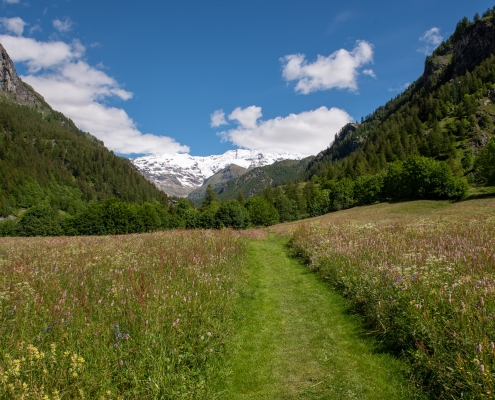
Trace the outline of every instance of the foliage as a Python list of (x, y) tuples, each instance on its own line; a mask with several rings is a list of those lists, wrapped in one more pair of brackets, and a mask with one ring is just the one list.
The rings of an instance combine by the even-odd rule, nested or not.
[(245, 208), (236, 200), (231, 200), (221, 204), (218, 210), (215, 215), (216, 228), (225, 228), (229, 227), (235, 229), (243, 229), (248, 227), (249, 223), (249, 215)]
[(62, 234), (62, 229), (60, 225), (60, 219), (53, 209), (47, 203), (38, 203), (37, 205), (31, 208), (23, 214), (16, 226), (15, 234), (21, 236), (57, 236)]
[(44, 201), (61, 210), (73, 214), (79, 211), (83, 204), (92, 200), (101, 201), (114, 197), (120, 200), (139, 203), (157, 201), (166, 202), (167, 196), (146, 180), (132, 165), (129, 160), (117, 156), (104, 147), (102, 143), (89, 134), (78, 130), (73, 122), (59, 113), (47, 108), (42, 113), (27, 106), (19, 106), (5, 99), (0, 99), (0, 213), (5, 216), (21, 208), (28, 208)]
[(249, 199), (245, 205), (245, 207), (249, 214), (249, 219), (252, 225), (257, 226), (268, 226), (273, 225), (279, 222), (279, 217), (278, 212), (274, 205), (269, 202), (264, 198), (260, 196), (256, 196)]
[(475, 163), (478, 173), (480, 180), (489, 185), (495, 185), (495, 140), (493, 137), (488, 144), (480, 153)]

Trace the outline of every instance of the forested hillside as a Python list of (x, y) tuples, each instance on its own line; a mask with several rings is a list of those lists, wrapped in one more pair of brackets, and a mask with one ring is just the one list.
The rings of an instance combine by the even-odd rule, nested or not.
[(482, 167), (483, 161), (474, 164), (475, 157), (483, 153), (482, 149), (489, 143), (493, 133), (495, 117), (495, 55), (495, 13), (489, 9), (482, 17), (475, 17), (472, 23), (466, 17), (459, 22), (454, 34), (437, 48), (432, 55), (425, 60), (425, 73), (406, 90), (357, 124), (346, 125), (336, 137), (334, 144), (320, 154), (303, 176), (307, 179), (315, 175), (325, 180), (355, 179), (359, 176), (378, 173), (386, 169), (389, 163), (405, 160), (408, 156), (418, 155), (446, 162), (457, 177), (465, 176), (470, 183), (487, 183), (491, 179)]
[(42, 113), (31, 107), (16, 104), (3, 99), (0, 103), (0, 214), (5, 216), (21, 208), (28, 208), (44, 200), (61, 210), (75, 214), (88, 200), (100, 201), (113, 197), (127, 201), (141, 203), (145, 201), (165, 201), (167, 197), (138, 173), (128, 160), (117, 156), (103, 146), (102, 142), (89, 134), (79, 130), (72, 121), (56, 111), (50, 110)]

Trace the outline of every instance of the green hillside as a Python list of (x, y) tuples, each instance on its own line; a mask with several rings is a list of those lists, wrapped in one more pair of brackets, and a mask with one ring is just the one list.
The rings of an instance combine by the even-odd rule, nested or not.
[(408, 156), (419, 155), (446, 162), (456, 176), (465, 176), (470, 183), (486, 183), (489, 178), (474, 161), (493, 136), (495, 117), (495, 56), (495, 24), (495, 16), (490, 10), (479, 20), (471, 22), (466, 18), (459, 22), (453, 35), (438, 47), (432, 55), (426, 59), (424, 74), (406, 90), (357, 124), (351, 124), (344, 127), (336, 137), (334, 144), (320, 154), (304, 175), (305, 180), (315, 175), (325, 180), (339, 180), (345, 177), (353, 179), (366, 174), (375, 174), (385, 169), (389, 163), (405, 160)]
[(232, 164), (225, 168), (205, 180), (202, 186), (196, 189), (187, 196), (187, 199), (191, 200), (199, 205), (205, 197), (207, 186), (210, 185), (219, 193), (227, 187), (227, 182), (233, 179), (235, 179), (245, 174), (248, 170), (240, 166)]
[(236, 198), (241, 191), (246, 198), (250, 198), (267, 187), (274, 187), (285, 184), (286, 182), (296, 180), (307, 168), (309, 164), (315, 157), (308, 157), (301, 160), (284, 160), (267, 166), (259, 167), (249, 171), (240, 177), (228, 182), (225, 188), (219, 193), (220, 200), (224, 201)]
[(128, 160), (117, 156), (104, 147), (103, 143), (89, 134), (78, 129), (70, 119), (46, 106), (42, 107), (38, 106), (19, 105), (4, 97), (0, 102), (0, 215), (5, 216), (23, 208), (28, 208), (44, 200), (64, 211), (75, 212), (85, 203), (92, 200), (101, 201), (113, 197), (121, 200), (140, 203), (147, 201), (166, 201), (167, 196), (152, 185), (136, 170)]

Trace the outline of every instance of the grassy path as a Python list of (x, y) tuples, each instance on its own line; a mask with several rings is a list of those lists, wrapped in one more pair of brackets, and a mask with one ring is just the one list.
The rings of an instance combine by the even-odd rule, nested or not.
[(271, 238), (263, 241), (251, 241), (249, 251), (249, 288), (243, 295), (241, 328), (234, 342), (227, 346), (228, 360), (232, 372), (219, 396), (232, 399), (407, 399), (407, 383), (401, 374), (399, 363), (390, 356), (378, 352), (373, 347), (373, 343), (364, 336), (363, 329), (355, 318), (346, 312), (345, 302), (314, 274), (302, 265), (288, 256), (282, 239)]

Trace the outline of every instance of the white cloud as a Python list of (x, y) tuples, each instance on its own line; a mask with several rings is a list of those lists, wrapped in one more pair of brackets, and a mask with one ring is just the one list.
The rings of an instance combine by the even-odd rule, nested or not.
[(79, 128), (92, 134), (104, 142), (107, 147), (117, 152), (125, 154), (140, 153), (155, 154), (187, 152), (190, 148), (181, 145), (169, 137), (143, 133), (138, 130), (135, 123), (123, 109), (107, 105), (102, 102), (112, 98), (124, 101), (132, 98), (132, 93), (123, 89), (115, 79), (81, 59), (84, 55), (85, 47), (76, 39), (70, 44), (59, 41), (53, 42), (40, 42), (30, 38), (0, 35), (0, 40), (15, 63), (21, 62), (26, 64), (28, 68), (27, 75), (20, 77), (38, 91), (53, 108), (63, 113), (74, 121)]
[[(286, 117), (279, 117), (264, 121), (255, 122), (254, 126), (248, 127), (240, 124), (239, 128), (217, 133), (225, 141), (229, 141), (238, 146), (249, 149), (258, 149), (269, 152), (283, 152), (298, 153), (304, 155), (313, 155), (328, 147), (334, 139), (336, 133), (346, 124), (353, 120), (351, 116), (342, 109), (321, 107), (315, 110), (292, 114)], [(261, 107), (256, 107), (259, 111), (261, 117)], [(241, 112), (248, 109), (240, 110)]]
[(35, 73), (42, 69), (64, 64), (82, 56), (83, 48), (79, 41), (69, 44), (60, 41), (48, 42), (39, 42), (31, 38), (19, 37), (15, 37), (7, 35), (0, 35), (0, 41), (7, 50), (10, 56), (14, 61), (26, 63), (30, 73)]
[(16, 4), (20, 2), (20, 0), (3, 0), (4, 3), (11, 4)]
[(376, 75), (372, 69), (366, 69), (361, 72), (365, 75), (367, 75), (373, 78), (376, 78)]
[(210, 127), (214, 127), (220, 127), (219, 126), (228, 124), (228, 123), (225, 118), (225, 113), (220, 109), (221, 110), (216, 110), (210, 115), (211, 119)]
[(66, 17), (64, 20), (56, 19), (52, 21), (54, 28), (58, 30), (59, 32), (63, 33), (68, 32), (72, 29), (73, 23), (73, 22), (70, 18)]
[(358, 69), (364, 65), (373, 61), (373, 48), (371, 44), (365, 41), (357, 41), (355, 48), (350, 52), (344, 49), (339, 50), (326, 57), (318, 55), (317, 60), (312, 63), (307, 62), (304, 54), (294, 54), (286, 56), (280, 59), (283, 64), (283, 78), (287, 81), (297, 81), (295, 91), (305, 94), (316, 91), (332, 89), (332, 88), (357, 90), (357, 83)]
[(250, 129), (254, 129), (257, 125), (257, 120), (262, 117), (261, 108), (253, 105), (246, 108), (242, 109), (238, 107), (228, 116), (229, 120), (237, 121), (239, 125), (243, 128)]
[(425, 44), (417, 50), (417, 51), (425, 54), (429, 54), (437, 47), (443, 42), (443, 38), (440, 34), (440, 28), (434, 27), (424, 33), (424, 34), (418, 39)]
[(410, 86), (410, 82), (406, 82), (406, 83), (400, 85), (394, 88), (389, 88), (388, 90), (389, 92), (393, 92), (400, 91), (401, 92), (408, 88)]
[(36, 25), (32, 26), (29, 30), (29, 34), (31, 35), (35, 32), (40, 31), (38, 32), (42, 32), (42, 29), (40, 25)]
[(13, 33), (18, 36), (21, 36), (23, 32), (24, 28), (24, 26), (28, 24), (22, 20), (22, 19), (18, 17), (13, 17), (15, 18), (0, 18), (0, 21), (5, 29), (9, 32)]

